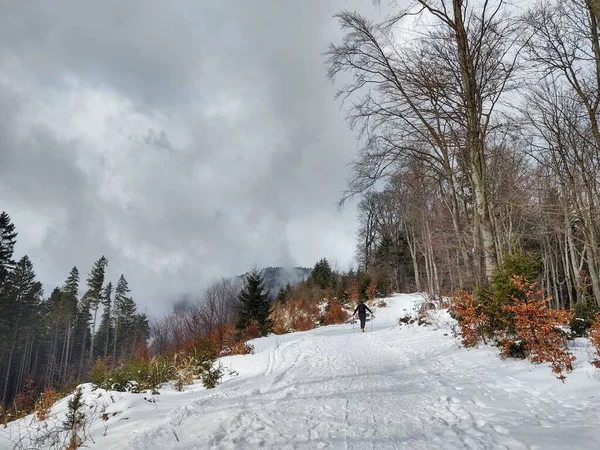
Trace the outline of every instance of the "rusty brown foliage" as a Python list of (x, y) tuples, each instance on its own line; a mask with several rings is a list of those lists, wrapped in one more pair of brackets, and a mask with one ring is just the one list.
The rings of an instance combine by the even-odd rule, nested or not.
[(489, 316), (482, 302), (478, 301), (473, 294), (463, 290), (459, 290), (453, 298), (452, 304), (450, 311), (456, 315), (459, 324), (462, 343), (465, 347), (472, 347), (485, 340), (485, 331), (489, 323)]
[(39, 399), (36, 405), (35, 410), (38, 420), (42, 421), (46, 420), (49, 416), (50, 410), (54, 403), (58, 400), (59, 396), (56, 390), (52, 388), (48, 388), (41, 394)]
[(346, 311), (344, 311), (342, 304), (336, 301), (329, 302), (328, 310), (324, 313), (323, 318), (323, 324), (327, 325), (344, 323), (348, 318), (349, 316)]
[(513, 315), (516, 338), (509, 337), (503, 340), (505, 351), (518, 340), (533, 363), (550, 363), (553, 371), (559, 379), (564, 380), (564, 372), (572, 371), (572, 363), (576, 358), (569, 351), (567, 345), (567, 335), (558, 327), (567, 325), (571, 318), (567, 311), (550, 308), (551, 298), (544, 297), (542, 289), (537, 282), (527, 282), (523, 278), (514, 276), (513, 281), (517, 289), (525, 294), (523, 299), (519, 300), (515, 298), (512, 302), (504, 306), (504, 310)]

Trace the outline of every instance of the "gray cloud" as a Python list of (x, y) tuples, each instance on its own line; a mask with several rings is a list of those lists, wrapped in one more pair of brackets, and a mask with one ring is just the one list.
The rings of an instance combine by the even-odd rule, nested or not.
[(336, 206), (356, 144), (334, 97), (334, 88), (325, 78), (324, 56), (328, 43), (342, 35), (332, 15), (342, 7), (377, 14), (369, 2), (336, 0), (313, 2), (235, 1), (223, 2), (118, 0), (90, 3), (62, 0), (0, 3), (0, 146), (0, 209), (9, 212), (19, 231), (18, 255), (30, 254), (40, 278), (50, 286), (61, 284), (74, 264), (78, 266), (84, 280), (94, 260), (104, 253), (109, 260), (109, 277), (114, 280), (124, 272), (140, 305), (152, 312), (163, 312), (170, 306), (164, 301), (185, 292), (195, 292), (217, 277), (241, 274), (253, 266), (298, 265), (312, 266), (323, 255), (343, 265), (350, 263), (354, 247), (354, 207), (338, 212)]

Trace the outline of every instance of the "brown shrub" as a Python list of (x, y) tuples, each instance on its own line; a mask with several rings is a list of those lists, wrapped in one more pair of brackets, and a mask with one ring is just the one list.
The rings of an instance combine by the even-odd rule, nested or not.
[(247, 327), (243, 330), (242, 337), (242, 341), (258, 338), (262, 336), (261, 330), (259, 325), (257, 321), (255, 320), (251, 320)]
[(145, 341), (144, 341), (137, 343), (134, 349), (133, 356), (134, 359), (148, 362), (151, 358), (150, 349), (148, 345)]
[(356, 279), (352, 279), (349, 284), (348, 288), (346, 290), (346, 296), (347, 300), (351, 303), (355, 303), (358, 301), (360, 294), (360, 288), (358, 283)]
[(34, 411), (35, 403), (34, 393), (33, 388), (33, 380), (31, 377), (27, 377), (23, 391), (17, 394), (13, 401), (13, 418), (20, 418), (24, 417)]
[[(305, 331), (315, 328), (319, 314), (317, 303), (313, 298), (311, 291), (302, 290), (298, 290), (293, 292), (288, 300), (284, 303), (280, 303), (275, 306), (270, 317), (273, 322), (273, 332), (276, 334), (282, 334), (295, 331)], [(302, 294), (305, 291), (309, 294), (306, 295)]]
[[(554, 373), (558, 375), (559, 379), (564, 380), (563, 371), (572, 372), (572, 363), (576, 358), (568, 351), (566, 334), (557, 327), (568, 324), (570, 320), (570, 314), (563, 310), (552, 309), (547, 306), (550, 299), (542, 296), (542, 289), (538, 287), (538, 283), (529, 283), (520, 277), (513, 277), (513, 281), (519, 291), (524, 292), (524, 298), (519, 300), (515, 298), (513, 302), (504, 306), (504, 310), (512, 314), (514, 319), (515, 332), (525, 353), (531, 357), (532, 362), (549, 362)], [(507, 337), (502, 341), (504, 348), (503, 355), (507, 353), (517, 342), (514, 338)]]
[(483, 340), (485, 343), (485, 338), (484, 331), (489, 323), (489, 316), (482, 303), (477, 300), (474, 295), (463, 290), (459, 290), (454, 297), (450, 310), (457, 318), (460, 328), (460, 334), (462, 337), (462, 344), (466, 347), (473, 347)]
[(349, 315), (343, 310), (342, 306), (339, 302), (333, 301), (328, 304), (328, 310), (324, 313), (323, 318), (323, 323), (326, 325), (343, 323), (348, 319)]
[(278, 303), (274, 305), (270, 318), (273, 324), (272, 328), (272, 332), (277, 335), (284, 334), (288, 332), (287, 323), (288, 322), (287, 317), (288, 308), (287, 303)]
[(384, 300), (380, 300), (377, 304), (376, 306), (379, 307), (384, 308), (382, 307), (387, 307), (388, 304)]
[(376, 296), (377, 292), (377, 288), (378, 282), (377, 277), (373, 276), (370, 281), (368, 286), (366, 290), (367, 299), (370, 300), (374, 300)]
[(35, 410), (37, 418), (41, 421), (46, 420), (49, 416), (50, 410), (54, 403), (58, 400), (59, 396), (55, 389), (51, 388), (47, 388), (41, 395), (36, 405)]
[(290, 327), (292, 331), (305, 331), (313, 329), (316, 327), (316, 322), (319, 315), (319, 310), (316, 303), (311, 302), (304, 298), (300, 298), (293, 301), (292, 300), (289, 313), (290, 317)]
[(253, 345), (246, 343), (248, 342), (238, 342), (232, 347), (230, 355), (236, 355), (253, 354), (255, 349)]
[(233, 347), (237, 342), (236, 337), (237, 331), (234, 325), (230, 323), (226, 323), (218, 327), (208, 335), (209, 339), (215, 343), (217, 350), (220, 355), (226, 354), (230, 354)]

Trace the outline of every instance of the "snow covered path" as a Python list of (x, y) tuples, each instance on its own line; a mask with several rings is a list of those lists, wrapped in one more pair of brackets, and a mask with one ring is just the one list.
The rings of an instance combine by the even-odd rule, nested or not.
[[(140, 449), (327, 449), (563, 449), (577, 441), (578, 448), (598, 449), (600, 444), (600, 384), (597, 379), (570, 376), (565, 384), (556, 380), (546, 366), (535, 367), (526, 362), (504, 362), (490, 349), (471, 351), (460, 349), (447, 328), (434, 329), (414, 326), (396, 327), (398, 317), (413, 309), (415, 296), (396, 296), (388, 308), (381, 309), (373, 322), (373, 331), (362, 334), (350, 325), (324, 327), (313, 331), (255, 340), (257, 355), (227, 358), (233, 367), (239, 366), (240, 376), (172, 411), (169, 421), (141, 432), (133, 440), (133, 448)], [(174, 441), (174, 430), (180, 441)]]
[(165, 392), (155, 406), (143, 400), (136, 402), (128, 397), (129, 409), (123, 411), (119, 420), (109, 419), (106, 437), (94, 432), (95, 443), (86, 443), (92, 449), (442, 449), (599, 449), (600, 442), (600, 380), (588, 363), (585, 347), (576, 349), (576, 369), (563, 384), (554, 377), (546, 365), (535, 366), (525, 361), (502, 361), (493, 349), (466, 350), (451, 336), (447, 313), (435, 312), (439, 324), (429, 327), (397, 326), (397, 318), (412, 310), (417, 296), (399, 295), (390, 300), (390, 307), (377, 310), (371, 333), (369, 322), (365, 335), (348, 325), (325, 327), (310, 331), (254, 340), (256, 354), (223, 358), (223, 362), (240, 372), (214, 389), (183, 393)]

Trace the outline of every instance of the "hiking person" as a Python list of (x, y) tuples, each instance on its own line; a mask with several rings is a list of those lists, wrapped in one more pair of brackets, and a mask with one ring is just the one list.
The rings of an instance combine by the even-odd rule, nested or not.
[(365, 333), (364, 332), (365, 325), (366, 319), (366, 311), (368, 310), (372, 317), (374, 317), (373, 313), (364, 302), (364, 300), (360, 300), (359, 303), (354, 311), (353, 315), (355, 315), (358, 310), (358, 315), (360, 320), (361, 332)]

